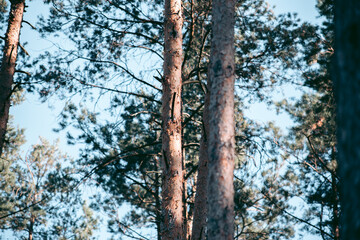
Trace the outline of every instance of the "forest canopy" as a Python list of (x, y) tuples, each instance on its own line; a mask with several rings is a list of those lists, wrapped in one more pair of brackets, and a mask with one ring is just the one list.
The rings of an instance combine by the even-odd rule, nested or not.
[[(346, 47), (347, 40), (357, 49), (360, 32), (353, 20), (337, 21), (347, 15), (359, 20), (360, 4), (353, 0), (337, 3), (333, 0), (318, 0), (310, 7), (317, 10), (317, 20), (305, 21), (295, 12), (277, 14), (274, 6), (264, 0), (214, 0), (210, 1), (188, 0), (46, 0), (42, 1), (4, 0), (0, 2), (0, 20), (2, 57), (0, 83), (0, 230), (5, 239), (201, 239), (316, 239), (329, 240), (352, 239), (360, 231), (356, 199), (360, 172), (356, 144), (358, 138), (354, 104), (349, 100), (352, 93), (357, 100), (359, 73), (349, 62), (343, 63), (344, 56), (358, 60), (358, 56)], [(30, 123), (26, 116), (27, 112), (38, 120)], [(38, 104), (50, 109), (36, 112)], [(354, 79), (354, 87), (347, 83), (345, 78)], [(51, 133), (39, 136), (50, 125)], [(26, 122), (30, 132), (19, 123)], [(353, 193), (345, 186), (353, 186)]]

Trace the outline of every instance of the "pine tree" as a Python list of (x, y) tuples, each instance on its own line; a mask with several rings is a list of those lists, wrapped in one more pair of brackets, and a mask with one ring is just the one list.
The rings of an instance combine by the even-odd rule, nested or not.
[(25, 0), (12, 0), (10, 8), (7, 31), (5, 37), (5, 45), (3, 50), (3, 54), (1, 66), (0, 77), (0, 157), (2, 154), (2, 149), (3, 149), (6, 131), (9, 116), (10, 100), (11, 95), (14, 91), (13, 86), (14, 81), (13, 80), (15, 71), (16, 63), (19, 41), (21, 26), (23, 20), (23, 16), (25, 5)]
[[(81, 193), (72, 187), (77, 184), (76, 178), (74, 178), (75, 170), (73, 166), (63, 166), (67, 161), (67, 157), (61, 153), (56, 145), (51, 145), (45, 140), (41, 138), (41, 143), (32, 146), (32, 151), (24, 158), (19, 154), (18, 149), (14, 148), (10, 152), (6, 152), (7, 161), (11, 163), (8, 167), (9, 171), (2, 173), (2, 182), (6, 182), (5, 188), (1, 190), (2, 199), (6, 200), (6, 204), (2, 203), (1, 208), (1, 222), (0, 229), (5, 230), (10, 230), (16, 235), (30, 239), (37, 239), (41, 237), (61, 238), (62, 237), (66, 239), (70, 236), (74, 235), (84, 240), (83, 235), (86, 239), (90, 238), (96, 228), (97, 222), (96, 218), (92, 217), (90, 212), (91, 210), (84, 205), (84, 213), (87, 219), (92, 225), (85, 225), (80, 221), (83, 215), (78, 210), (82, 203)], [(65, 225), (70, 221), (70, 226)], [(12, 146), (7, 146), (7, 149)]]
[(235, 70), (234, 59), (234, 35), (235, 13), (235, 1), (231, 0), (225, 2), (212, 0), (212, 35), (211, 50), (209, 72), (209, 92), (210, 96), (209, 109), (209, 121), (208, 154), (209, 158), (208, 167), (208, 218), (207, 229), (208, 239), (233, 239), (234, 233), (234, 198), (233, 175), (235, 159), (234, 92), (234, 74)]
[(162, 211), (162, 239), (167, 240), (174, 239), (178, 240), (187, 238), (184, 226), (184, 218), (183, 213), (186, 203), (183, 195), (184, 187), (184, 180), (182, 142), (182, 113), (181, 115), (182, 103), (181, 99), (182, 93), (182, 74), (181, 70), (182, 58), (182, 6), (181, 1), (177, 0), (165, 0), (164, 47), (163, 80), (162, 108), (161, 112), (162, 116)]

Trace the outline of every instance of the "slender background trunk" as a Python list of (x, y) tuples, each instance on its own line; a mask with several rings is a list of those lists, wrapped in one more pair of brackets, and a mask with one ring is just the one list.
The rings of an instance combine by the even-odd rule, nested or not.
[(182, 141), (181, 91), (182, 85), (181, 73), (182, 55), (182, 23), (183, 25), (181, 0), (165, 0), (165, 23), (164, 30), (165, 34), (164, 51), (164, 72), (162, 104), (162, 148), (163, 170), (162, 193), (162, 221), (163, 225), (161, 234), (163, 240), (178, 239), (185, 239), (183, 212), (183, 184), (184, 178), (183, 174)]
[(208, 165), (208, 148), (207, 137), (209, 133), (208, 121), (209, 113), (208, 115), (209, 99), (209, 92), (207, 92), (205, 98), (204, 110), (203, 115), (203, 128), (201, 140), (200, 144), (199, 157), (198, 172), (196, 186), (196, 191), (194, 207), (194, 212), (192, 232), (192, 240), (206, 240), (206, 227), (207, 205), (207, 187)]
[[(338, 185), (336, 175), (337, 173), (335, 169), (334, 171), (336, 172), (331, 172), (332, 189), (333, 199), (332, 198), (333, 204), (332, 210), (333, 218), (333, 230), (334, 240), (339, 240), (340, 238), (339, 219), (339, 212), (338, 205), (339, 207), (338, 189)], [(334, 147), (332, 148), (331, 159), (332, 161), (336, 160), (336, 148)]]
[(207, 235), (209, 240), (232, 240), (234, 235), (234, 188), (233, 183), (235, 135), (234, 130), (234, 48), (235, 0), (212, 0), (212, 25), (213, 33), (211, 45), (211, 50), (209, 76), (210, 95), (209, 112), (208, 160), (209, 158), (208, 171), (208, 212)]
[(157, 240), (161, 240), (161, 218), (162, 218), (161, 214), (161, 210), (160, 189), (160, 175), (158, 172), (160, 169), (160, 159), (156, 157), (155, 166), (155, 195), (156, 217), (157, 238)]
[(35, 221), (35, 216), (31, 215), (30, 219), (29, 228), (28, 240), (33, 240), (34, 227)]
[(10, 104), (10, 97), (12, 93), (13, 77), (15, 72), (17, 53), (21, 26), (25, 4), (25, 0), (12, 0), (10, 10), (8, 22), (8, 28), (5, 37), (5, 45), (3, 51), (3, 56), (1, 65), (0, 80), (0, 157), (2, 154), (7, 125), (8, 121)]
[(340, 193), (341, 212), (340, 223), (340, 239), (347, 240), (354, 240), (359, 239), (360, 233), (360, 132), (360, 70), (359, 66), (360, 60), (360, 0), (335, 0), (335, 49), (336, 71), (334, 75), (335, 89), (337, 104), (337, 126), (338, 148), (338, 157), (339, 175), (341, 180)]

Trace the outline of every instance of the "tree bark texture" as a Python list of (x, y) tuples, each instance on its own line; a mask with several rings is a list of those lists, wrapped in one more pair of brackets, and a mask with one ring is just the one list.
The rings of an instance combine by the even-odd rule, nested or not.
[(208, 167), (208, 212), (207, 235), (209, 240), (232, 240), (234, 233), (234, 190), (233, 183), (235, 136), (234, 129), (234, 49), (235, 0), (212, 0), (212, 27), (213, 33), (211, 45), (211, 50), (209, 74), (209, 89), (210, 93), (209, 114), (208, 158), (209, 160)]
[(360, 238), (360, 137), (360, 50), (360, 1), (356, 0), (335, 0), (335, 58), (336, 64), (334, 79), (337, 104), (337, 126), (338, 148), (338, 157), (339, 175), (341, 180), (340, 191), (341, 214), (340, 221), (340, 239), (347, 240), (355, 240)]
[(5, 45), (3, 51), (3, 56), (1, 65), (0, 80), (0, 156), (2, 155), (6, 131), (9, 115), (10, 99), (12, 92), (13, 78), (15, 71), (16, 62), (19, 39), (21, 26), (25, 4), (25, 0), (12, 0), (10, 10), (8, 22), (8, 28), (5, 37)]
[(181, 76), (182, 52), (182, 26), (183, 22), (181, 0), (165, 0), (165, 23), (164, 30), (165, 34), (164, 49), (164, 63), (163, 68), (164, 72), (162, 104), (162, 153), (163, 167), (162, 190), (162, 230), (161, 234), (163, 240), (178, 239), (185, 239), (184, 231), (183, 204), (183, 184), (184, 178), (183, 174), (182, 141), (182, 118), (181, 109), (182, 105), (181, 96), (182, 81)]
[(198, 172), (196, 186), (196, 191), (194, 207), (194, 211), (192, 231), (191, 240), (206, 240), (206, 228), (207, 206), (207, 187), (208, 165), (208, 142), (207, 140), (209, 133), (208, 117), (209, 117), (208, 109), (209, 105), (209, 92), (207, 92), (205, 97), (205, 101), (203, 115), (203, 128), (202, 135), (200, 143), (199, 157)]

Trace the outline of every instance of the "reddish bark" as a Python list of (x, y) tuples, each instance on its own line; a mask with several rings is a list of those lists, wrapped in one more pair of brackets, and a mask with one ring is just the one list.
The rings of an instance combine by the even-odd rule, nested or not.
[(210, 93), (209, 112), (208, 162), (208, 211), (207, 236), (209, 240), (232, 240), (234, 233), (234, 190), (233, 181), (235, 140), (234, 125), (234, 50), (235, 0), (212, 0), (212, 25), (213, 35), (211, 45), (211, 49), (209, 75), (209, 89)]
[(182, 139), (181, 91), (182, 83), (181, 75), (182, 53), (182, 23), (183, 25), (181, 0), (165, 0), (165, 23), (164, 30), (165, 34), (164, 51), (164, 72), (162, 104), (162, 149), (163, 169), (162, 192), (162, 228), (161, 235), (163, 240), (178, 239), (185, 239), (183, 212), (183, 183), (184, 179), (183, 174)]
[(8, 22), (8, 28), (5, 37), (5, 45), (3, 51), (3, 56), (1, 65), (0, 80), (0, 157), (2, 154), (3, 148), (6, 131), (9, 115), (10, 102), (10, 98), (12, 93), (13, 77), (15, 72), (16, 62), (19, 40), (21, 26), (25, 4), (25, 0), (12, 0), (10, 10)]

